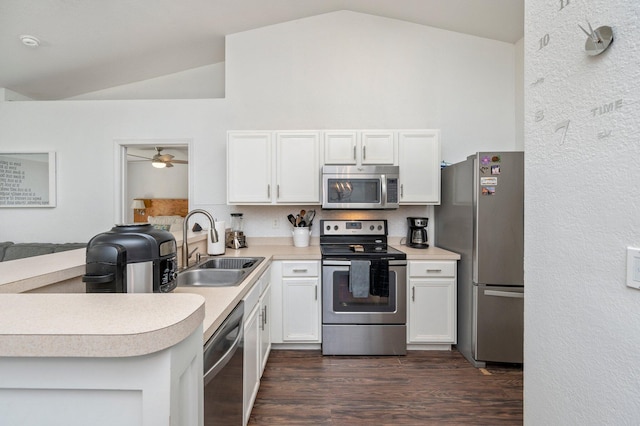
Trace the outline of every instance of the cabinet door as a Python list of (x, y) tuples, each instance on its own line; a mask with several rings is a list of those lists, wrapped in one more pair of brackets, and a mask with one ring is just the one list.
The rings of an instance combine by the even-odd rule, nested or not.
[(260, 345), (260, 377), (261, 377), (266, 365), (271, 348), (271, 334), (270, 330), (271, 324), (270, 318), (271, 310), (271, 285), (267, 284), (266, 288), (263, 292), (260, 299), (259, 306)]
[(260, 377), (259, 368), (259, 325), (258, 316), (259, 306), (256, 305), (249, 315), (245, 318), (244, 333), (244, 346), (243, 377), (243, 411), (244, 415), (243, 424), (247, 424), (258, 390)]
[(357, 162), (356, 152), (357, 140), (357, 131), (328, 131), (324, 132), (324, 164), (334, 164), (355, 165)]
[(361, 164), (383, 164), (392, 165), (396, 164), (396, 152), (395, 133), (392, 131), (363, 131), (361, 135)]
[(277, 203), (320, 203), (320, 139), (319, 132), (278, 132), (276, 136), (277, 152), (277, 174), (276, 199)]
[(272, 155), (271, 134), (267, 132), (234, 132), (228, 132), (227, 147), (227, 198), (229, 203), (244, 203), (251, 204), (270, 203), (272, 198), (271, 177), (272, 177), (271, 164)]
[(409, 337), (409, 343), (455, 343), (456, 331), (456, 306), (455, 279), (409, 279), (409, 319), (408, 323)]
[(400, 182), (400, 204), (440, 204), (440, 142), (438, 130), (426, 130), (422, 131), (399, 131), (399, 144), (398, 148), (399, 156)]
[(320, 317), (319, 280), (316, 276), (315, 278), (283, 278), (282, 282), (283, 288), (283, 341), (288, 342), (320, 342)]

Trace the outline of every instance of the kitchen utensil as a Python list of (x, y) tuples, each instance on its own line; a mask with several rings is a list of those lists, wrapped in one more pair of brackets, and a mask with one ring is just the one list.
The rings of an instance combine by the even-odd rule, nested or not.
[(294, 214), (289, 214), (287, 217), (290, 223), (295, 227), (296, 225), (296, 218), (292, 215)]
[(315, 210), (311, 210), (307, 212), (304, 218), (304, 220), (307, 225), (307, 226), (311, 227), (313, 219), (314, 219), (316, 213)]

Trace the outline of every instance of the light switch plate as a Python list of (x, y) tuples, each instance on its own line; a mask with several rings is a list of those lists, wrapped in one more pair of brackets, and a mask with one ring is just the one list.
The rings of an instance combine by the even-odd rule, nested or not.
[(627, 286), (636, 289), (640, 289), (640, 248), (627, 247)]

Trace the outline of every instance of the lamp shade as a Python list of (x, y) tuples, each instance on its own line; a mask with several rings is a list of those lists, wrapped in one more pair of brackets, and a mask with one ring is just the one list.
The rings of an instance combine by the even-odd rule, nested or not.
[(131, 209), (142, 210), (146, 208), (146, 207), (143, 200), (138, 199), (134, 199), (131, 206)]

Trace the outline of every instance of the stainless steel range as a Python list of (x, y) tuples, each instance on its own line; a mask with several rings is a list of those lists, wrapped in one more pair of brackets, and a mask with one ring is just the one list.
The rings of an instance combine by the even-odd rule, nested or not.
[(387, 220), (321, 220), (320, 242), (322, 257), (322, 292), (323, 296), (322, 335), (322, 354), (327, 355), (406, 355), (406, 254), (387, 245)]

